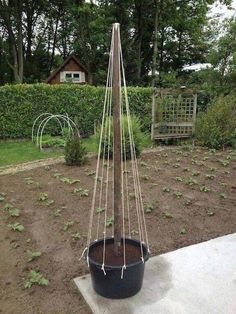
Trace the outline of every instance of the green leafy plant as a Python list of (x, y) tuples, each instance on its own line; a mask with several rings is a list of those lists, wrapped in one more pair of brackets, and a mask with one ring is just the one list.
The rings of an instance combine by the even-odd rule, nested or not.
[(230, 163), (229, 160), (225, 159), (227, 160), (223, 160), (221, 159), (217, 161), (219, 161), (219, 162), (222, 166), (227, 167), (229, 164)]
[(9, 209), (8, 212), (9, 216), (14, 217), (19, 217), (20, 215), (21, 210), (18, 208), (11, 208), (13, 209)]
[(227, 198), (225, 193), (220, 193), (219, 195), (221, 199), (226, 199)]
[(224, 97), (220, 96), (209, 108), (207, 112), (199, 115), (197, 120), (196, 133), (198, 141), (203, 145), (213, 148), (217, 149), (226, 146), (231, 146), (235, 142), (236, 128), (235, 108), (236, 108), (235, 96), (229, 95)]
[(181, 228), (180, 233), (181, 235), (185, 235), (187, 232), (186, 228)]
[(101, 213), (105, 211), (105, 208), (99, 207), (97, 208), (96, 209), (96, 213)]
[(167, 187), (164, 187), (163, 190), (163, 192), (168, 193), (172, 192), (171, 191), (171, 189)]
[(7, 210), (13, 209), (14, 207), (12, 204), (8, 203), (7, 202), (3, 208), (4, 211)]
[(147, 213), (151, 213), (154, 209), (154, 208), (153, 204), (149, 203), (145, 203), (144, 206), (144, 211)]
[(199, 176), (200, 174), (200, 172), (198, 171), (193, 171), (192, 174), (192, 176)]
[(81, 139), (77, 136), (70, 137), (72, 138), (67, 139), (65, 147), (65, 160), (67, 165), (74, 166), (78, 166), (83, 165), (85, 164), (87, 160), (86, 153), (87, 153), (85, 148), (81, 141)]
[(21, 232), (25, 230), (23, 229), (25, 229), (23, 225), (18, 222), (11, 224), (8, 225), (8, 226), (11, 230)]
[(146, 175), (142, 175), (141, 178), (146, 181), (150, 180), (150, 176), (145, 174)]
[(106, 221), (106, 225), (107, 227), (111, 227), (112, 226), (114, 222), (114, 218), (112, 217), (108, 218)]
[(50, 205), (54, 204), (55, 201), (53, 200), (47, 200), (46, 203), (47, 206), (52, 206)]
[(88, 195), (89, 191), (90, 190), (84, 189), (81, 187), (79, 188), (75, 188), (73, 191), (73, 193), (80, 193), (78, 194), (82, 197), (87, 197), (89, 194)]
[(180, 177), (175, 177), (175, 180), (178, 182), (183, 182), (183, 179)]
[(44, 192), (43, 192), (39, 194), (38, 200), (43, 202), (44, 201), (48, 199), (48, 194)]
[(179, 199), (183, 197), (183, 194), (179, 191), (175, 191), (173, 194)]
[[(133, 132), (133, 136), (135, 147), (136, 156), (138, 157), (146, 143), (146, 142), (150, 141), (148, 136), (144, 133), (141, 130), (141, 125), (140, 121), (136, 116), (132, 116), (130, 121), (131, 121), (132, 130)], [(108, 148), (108, 142), (106, 139), (106, 143), (103, 137), (102, 142), (102, 154), (103, 156), (104, 145), (105, 147), (106, 157), (112, 158), (113, 154), (113, 120), (107, 118), (105, 122), (105, 126), (104, 127), (108, 135), (109, 126), (111, 134), (110, 139), (110, 145)], [(131, 159), (131, 155), (130, 140), (129, 135), (128, 120), (126, 116), (122, 116), (121, 118), (121, 122), (123, 127), (124, 133), (124, 141), (125, 145), (126, 159)], [(96, 140), (98, 144), (99, 142), (101, 130), (99, 127), (97, 134), (96, 132)], [(124, 155), (124, 151), (123, 149), (123, 153)], [(105, 142), (105, 146), (104, 143)]]
[(190, 177), (187, 181), (186, 179), (186, 184), (191, 186), (199, 184), (198, 183), (198, 181), (197, 180)]
[(42, 252), (38, 251), (35, 251), (27, 250), (28, 260), (26, 261), (30, 262), (39, 257), (42, 255)]
[(205, 192), (206, 193), (211, 191), (211, 189), (206, 186), (201, 186), (200, 189), (201, 192)]
[(78, 232), (74, 234), (73, 233), (72, 238), (75, 240), (80, 240), (81, 238), (80, 232), (79, 234)]
[(207, 216), (211, 217), (215, 215), (215, 212), (210, 209), (207, 209), (206, 212)]
[(59, 209), (55, 209), (53, 212), (53, 216), (56, 217), (60, 217), (61, 215), (61, 210)]
[(215, 175), (211, 174), (206, 174), (206, 178), (212, 180), (215, 178)]
[(63, 231), (67, 231), (70, 227), (74, 225), (75, 222), (72, 220), (73, 221), (69, 221), (65, 223), (64, 222)]
[(26, 179), (25, 177), (26, 184), (29, 185), (33, 184), (34, 182), (32, 178), (31, 177), (27, 177)]
[(164, 212), (163, 215), (165, 218), (169, 219), (173, 218), (173, 215), (167, 212)]
[(29, 276), (28, 280), (25, 282), (24, 287), (26, 288), (30, 288), (34, 285), (47, 286), (49, 284), (49, 280), (41, 274), (41, 273), (34, 270), (31, 270)]

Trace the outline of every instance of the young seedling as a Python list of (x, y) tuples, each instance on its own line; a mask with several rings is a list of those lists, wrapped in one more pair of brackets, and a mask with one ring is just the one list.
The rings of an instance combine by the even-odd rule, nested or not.
[(138, 235), (140, 233), (136, 230), (132, 230), (131, 233), (132, 236)]
[(179, 163), (175, 163), (174, 165), (173, 163), (173, 168), (179, 168), (180, 166), (180, 164)]
[(199, 184), (198, 183), (198, 181), (197, 180), (190, 177), (186, 182), (186, 184), (191, 186)]
[(210, 180), (213, 180), (215, 177), (215, 175), (211, 174), (206, 174), (206, 178)]
[(168, 193), (172, 192), (171, 191), (171, 189), (167, 187), (164, 187), (163, 190), (163, 192)]
[(63, 231), (67, 231), (70, 227), (74, 225), (74, 221), (69, 221), (65, 223), (64, 222)]
[(141, 160), (140, 165), (143, 167), (147, 167), (148, 166), (146, 162), (142, 161)]
[(175, 191), (174, 194), (179, 200), (183, 195), (180, 191)]
[(13, 205), (9, 203), (6, 203), (4, 207), (3, 206), (3, 210), (8, 210), (13, 209)]
[(189, 168), (185, 167), (183, 169), (184, 172), (189, 172), (191, 170)]
[(51, 167), (48, 165), (47, 165), (43, 168), (47, 171), (51, 170)]
[(101, 213), (105, 211), (105, 208), (99, 207), (97, 208), (96, 209), (96, 213)]
[(5, 198), (1, 193), (0, 195), (0, 202), (2, 202), (6, 199)]
[(81, 237), (80, 233), (76, 233), (72, 235), (72, 238), (75, 240), (80, 240), (81, 238)]
[(146, 203), (145, 205), (144, 203), (144, 210), (146, 213), (150, 213), (154, 210), (154, 206), (150, 203)]
[(146, 181), (148, 181), (150, 178), (151, 177), (147, 175), (143, 175), (141, 178)]
[(219, 195), (221, 199), (226, 199), (227, 198), (225, 193), (220, 193)]
[(184, 228), (183, 227), (180, 231), (181, 236), (182, 235), (185, 235), (187, 232), (188, 231)]
[(169, 219), (173, 218), (173, 215), (167, 212), (164, 212), (163, 215), (165, 218)]
[(175, 180), (178, 182), (183, 182), (183, 179), (180, 177), (175, 177)]
[(216, 168), (212, 167), (210, 167), (209, 170), (211, 172), (215, 172), (216, 170)]
[(62, 174), (58, 172), (55, 172), (53, 175), (53, 177), (58, 178), (61, 176), (62, 176)]
[(200, 191), (203, 192), (205, 192), (206, 193), (211, 191), (210, 188), (209, 188), (206, 186), (202, 186), (201, 188), (200, 186)]
[(8, 212), (9, 216), (14, 217), (19, 217), (20, 215), (20, 211), (22, 211), (18, 208), (11, 208), (13, 209), (9, 209)]
[(48, 194), (44, 192), (42, 193), (40, 193), (38, 199), (38, 200), (43, 202), (44, 201), (48, 199)]
[(34, 270), (31, 270), (29, 276), (28, 280), (25, 282), (24, 286), (27, 290), (27, 288), (31, 288), (34, 285), (47, 286), (49, 284), (49, 280), (42, 275), (41, 273)]
[(218, 160), (221, 165), (225, 167), (227, 167), (229, 164), (229, 160)]
[(136, 198), (136, 194), (132, 192), (130, 193), (129, 194), (129, 199), (131, 200), (135, 200)]
[(75, 188), (73, 191), (73, 193), (80, 193), (78, 194), (82, 197), (87, 197), (88, 195), (89, 190), (81, 188)]
[(59, 209), (55, 209), (53, 212), (53, 216), (56, 217), (60, 217), (61, 215), (61, 210)]
[(32, 261), (38, 257), (40, 257), (42, 254), (42, 252), (38, 251), (33, 251), (27, 250), (28, 258), (27, 262), (31, 262)]
[(206, 213), (208, 214), (206, 215), (210, 217), (215, 215), (215, 211), (214, 213), (211, 209), (207, 209)]
[(185, 205), (188, 206), (192, 204), (194, 202), (190, 199), (188, 199), (187, 201), (186, 199)]
[(25, 177), (26, 184), (29, 185), (33, 184), (34, 182), (31, 177), (27, 177), (26, 179)]
[(50, 206), (50, 205), (54, 204), (54, 200), (47, 200), (46, 205), (46, 206)]
[(11, 230), (20, 232), (24, 231), (24, 226), (18, 222), (17, 222), (13, 224), (9, 224), (8, 226)]
[(111, 227), (112, 226), (114, 222), (114, 218), (112, 216), (110, 219), (109, 217), (106, 221), (106, 225), (107, 227)]
[(199, 176), (200, 174), (200, 172), (198, 171), (193, 171), (192, 174), (192, 176)]

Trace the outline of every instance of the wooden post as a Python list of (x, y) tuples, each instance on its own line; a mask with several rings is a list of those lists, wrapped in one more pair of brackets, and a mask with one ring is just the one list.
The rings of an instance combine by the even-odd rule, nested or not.
[(120, 105), (121, 107), (120, 92), (121, 85), (120, 78), (120, 54), (119, 39), (120, 23), (113, 23), (114, 35), (113, 58), (113, 83), (112, 90), (113, 112), (113, 137), (114, 171), (114, 245), (115, 255), (119, 255), (119, 249), (121, 245), (121, 139), (120, 116)]

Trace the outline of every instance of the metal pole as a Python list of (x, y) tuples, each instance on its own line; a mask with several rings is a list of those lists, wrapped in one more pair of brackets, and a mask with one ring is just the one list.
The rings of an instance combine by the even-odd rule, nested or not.
[(113, 66), (113, 84), (112, 88), (113, 114), (113, 142), (114, 178), (114, 245), (115, 255), (119, 255), (119, 249), (121, 245), (121, 138), (120, 115), (121, 109), (120, 90), (121, 86), (120, 77), (120, 52), (119, 41), (120, 23), (114, 23), (113, 26), (114, 31)]

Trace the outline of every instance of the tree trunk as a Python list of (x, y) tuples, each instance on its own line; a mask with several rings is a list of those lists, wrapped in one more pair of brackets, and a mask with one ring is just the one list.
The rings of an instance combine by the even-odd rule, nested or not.
[(23, 74), (24, 64), (23, 49), (23, 45), (22, 26), (22, 0), (18, 0), (17, 9), (17, 22), (18, 36), (17, 40), (18, 52), (18, 64), (19, 80), (21, 84), (23, 81)]

